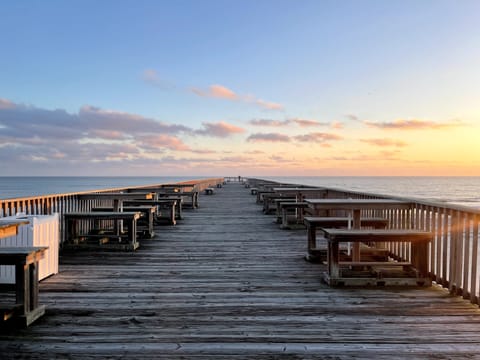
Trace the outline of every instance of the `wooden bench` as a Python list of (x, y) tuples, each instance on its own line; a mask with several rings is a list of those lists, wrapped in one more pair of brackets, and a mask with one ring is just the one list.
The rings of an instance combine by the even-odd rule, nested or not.
[[(346, 217), (316, 217), (306, 216), (304, 219), (304, 223), (307, 229), (307, 247), (308, 251), (307, 256), (307, 260), (312, 261), (321, 261), (325, 260), (326, 252), (324, 249), (318, 249), (317, 247), (316, 234), (317, 228), (347, 228), (349, 225), (349, 221), (354, 221), (350, 218)], [(384, 218), (375, 217), (361, 218), (361, 227), (372, 227), (376, 229), (385, 229), (388, 225), (388, 220)]]
[(293, 209), (295, 212), (295, 225), (303, 225), (304, 213), (305, 209), (307, 209), (309, 205), (305, 202), (293, 201), (281, 201), (277, 203), (277, 222), (281, 223), (280, 227), (283, 229), (292, 229), (292, 224), (289, 220), (289, 216)]
[(274, 192), (273, 190), (263, 189), (262, 190), (258, 189), (257, 188), (256, 195), (256, 203), (258, 204), (262, 204), (264, 200), (264, 195), (269, 194), (273, 194)]
[(296, 197), (289, 195), (280, 195), (276, 193), (271, 193), (273, 194), (264, 194), (263, 199), (263, 211), (265, 214), (269, 214), (273, 212), (276, 212), (277, 208), (277, 201), (290, 201), (288, 200), (294, 201)]
[(213, 195), (214, 193), (214, 188), (209, 187), (204, 190), (206, 195)]
[[(328, 251), (327, 270), (322, 278), (331, 286), (361, 286), (372, 285), (377, 286), (400, 285), (431, 286), (431, 280), (428, 276), (428, 245), (433, 237), (432, 232), (412, 230), (384, 229), (340, 229), (322, 228), (328, 243)], [(339, 244), (344, 242), (371, 243), (380, 243), (399, 242), (411, 244), (410, 259), (399, 259), (402, 261), (367, 262), (369, 261), (339, 262)]]
[(5, 265), (11, 265), (15, 266), (15, 305), (2, 309), (1, 313), (2, 317), (2, 322), (10, 322), (16, 325), (28, 326), (45, 313), (45, 306), (39, 305), (38, 296), (38, 261), (43, 258), (47, 247), (0, 247), (0, 264)]
[[(137, 221), (141, 216), (141, 212), (95, 212), (76, 212), (64, 214), (65, 226), (65, 248), (82, 249), (121, 250), (133, 251), (140, 247), (137, 238)], [(127, 229), (127, 233), (123, 232), (119, 223), (123, 224)]]
[(176, 219), (182, 219), (182, 197), (162, 197), (156, 200), (130, 200), (123, 202), (127, 206), (154, 206), (156, 209), (154, 221), (155, 225), (176, 225)]
[[(154, 220), (156, 212), (156, 207), (152, 205), (153, 206), (137, 205), (133, 205), (129, 206), (123, 206), (122, 211), (129, 212), (139, 212), (143, 215), (137, 220), (137, 234), (142, 238), (152, 238), (155, 236), (154, 229)], [(113, 212), (115, 208), (111, 207), (97, 207), (92, 209), (93, 212)]]

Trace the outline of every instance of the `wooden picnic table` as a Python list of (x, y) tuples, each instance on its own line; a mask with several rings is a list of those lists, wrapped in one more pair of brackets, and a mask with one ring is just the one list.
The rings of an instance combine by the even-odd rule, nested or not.
[[(137, 249), (139, 245), (136, 234), (137, 230), (137, 220), (142, 216), (141, 212), (116, 212), (112, 211), (102, 212), (95, 212), (73, 212), (64, 214), (66, 243), (70, 248), (89, 249), (105, 249), (128, 250), (133, 251)], [(123, 234), (119, 229), (114, 227), (113, 231), (104, 231), (100, 225), (101, 221), (105, 222), (112, 221), (125, 221), (127, 225), (127, 233)], [(80, 221), (93, 222), (97, 224), (80, 224)], [(102, 230), (97, 233), (92, 233), (92, 230)], [(96, 239), (95, 242), (88, 242), (91, 238)], [(86, 233), (81, 231), (89, 231)]]
[(143, 192), (126, 193), (122, 192), (106, 193), (94, 193), (82, 194), (78, 195), (78, 200), (113, 200), (113, 206), (115, 211), (122, 211), (123, 200), (146, 199), (153, 199), (154, 195), (152, 192), (147, 192), (143, 191)]
[[(309, 204), (309, 208), (314, 216), (319, 216), (326, 211), (328, 216), (331, 216), (333, 212), (340, 210), (345, 210), (353, 212), (352, 221), (352, 229), (360, 229), (361, 223), (361, 210), (375, 210), (398, 209), (410, 209), (412, 205), (411, 202), (391, 199), (337, 199), (339, 198), (331, 199), (310, 199), (308, 198), (304, 200)], [(354, 243), (353, 250), (353, 261), (360, 261), (360, 248), (359, 243)]]
[[(155, 219), (156, 223), (161, 223), (163, 219), (170, 225), (176, 225), (176, 218), (182, 219), (182, 197), (166, 197), (164, 198), (159, 198), (155, 200), (148, 200), (144, 199), (140, 200), (127, 200), (124, 202), (125, 206), (129, 206), (150, 205), (155, 206), (157, 210), (155, 215)], [(167, 216), (162, 215), (165, 208), (167, 211)]]
[[(413, 285), (428, 286), (432, 284), (428, 276), (428, 245), (434, 236), (431, 232), (414, 230), (392, 229), (385, 229), (381, 230), (375, 229), (340, 229), (322, 228), (328, 243), (328, 252), (327, 271), (324, 275), (324, 280), (330, 285), (352, 285), (356, 286), (373, 285)], [(380, 262), (370, 261), (364, 261), (340, 262), (339, 251), (339, 244), (343, 242), (368, 243), (409, 242), (411, 246), (411, 261), (384, 261)], [(348, 276), (342, 275), (342, 267), (349, 266), (352, 271)], [(397, 270), (397, 275), (390, 269), (402, 267), (401, 271)], [(405, 276), (406, 269), (410, 274), (410, 276)], [(368, 270), (370, 276), (366, 275), (365, 270)]]
[[(38, 262), (44, 258), (47, 247), (0, 247), (0, 264), (5, 265), (11, 265), (15, 266), (15, 304), (0, 311), (1, 319), (2, 322), (12, 320), (22, 326), (28, 326), (45, 313), (45, 305), (39, 305), (38, 294)], [(18, 232), (18, 226), (30, 223), (26, 220), (12, 221), (0, 221), (0, 239), (11, 236), (15, 236)]]

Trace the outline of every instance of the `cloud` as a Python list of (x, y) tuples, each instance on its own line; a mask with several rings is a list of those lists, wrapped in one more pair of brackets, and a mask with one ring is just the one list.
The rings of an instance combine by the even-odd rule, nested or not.
[(330, 124), (331, 128), (336, 129), (342, 129), (344, 128), (344, 124), (340, 122), (336, 121), (334, 121)]
[(295, 123), (302, 127), (310, 127), (323, 126), (327, 126), (330, 124), (326, 122), (320, 122), (316, 120), (306, 119), (295, 118), (289, 120), (290, 122)]
[(279, 121), (281, 120), (262, 119), (254, 119), (249, 121), (250, 124), (256, 126), (261, 126), (278, 127), (285, 126), (289, 124), (290, 122), (289, 120)]
[(139, 148), (158, 150), (168, 149), (176, 151), (189, 151), (192, 149), (184, 143), (178, 138), (174, 136), (163, 134), (158, 134), (154, 135), (139, 136), (136, 140), (140, 142)]
[(191, 90), (197, 95), (203, 97), (219, 98), (231, 100), (239, 100), (239, 98), (237, 94), (231, 90), (221, 85), (216, 84), (209, 86), (208, 90), (203, 90), (196, 88), (192, 88)]
[(143, 71), (142, 76), (141, 76), (143, 81), (148, 84), (151, 85), (162, 88), (163, 89), (170, 89), (175, 87), (174, 85), (160, 78), (156, 70), (152, 69), (147, 69)]
[(280, 127), (287, 126), (293, 124), (297, 125), (301, 127), (307, 127), (328, 126), (332, 126), (332, 124), (311, 119), (292, 118), (284, 120), (262, 119), (253, 119), (249, 121), (250, 124), (256, 126)]
[(357, 116), (353, 114), (346, 114), (345, 117), (350, 120), (355, 121), (360, 121), (358, 116)]
[(261, 99), (257, 99), (255, 102), (256, 104), (262, 108), (269, 110), (283, 110), (284, 108), (282, 104), (277, 103), (265, 101)]
[(196, 133), (204, 135), (212, 136), (216, 137), (225, 138), (230, 136), (234, 134), (240, 134), (245, 132), (246, 130), (240, 127), (221, 121), (217, 123), (202, 123), (204, 129), (196, 131)]
[(255, 133), (250, 135), (247, 139), (248, 142), (287, 142), (291, 141), (289, 136), (277, 133)]
[(10, 109), (15, 108), (15, 104), (9, 100), (1, 98), (0, 99), (0, 109)]
[(182, 125), (168, 124), (149, 118), (134, 114), (112, 110), (103, 109), (87, 105), (82, 107), (79, 112), (78, 116), (82, 125), (88, 131), (91, 129), (98, 129), (109, 130), (113, 129), (131, 134), (159, 132), (163, 133), (174, 134), (182, 132), (190, 132), (193, 130)]
[(3, 154), (7, 153), (14, 154), (8, 161), (38, 162), (48, 159), (68, 163), (85, 162), (90, 163), (116, 161), (120, 159), (139, 159), (155, 156), (167, 151), (203, 151), (192, 149), (180, 140), (177, 135), (195, 133), (192, 129), (181, 125), (169, 124), (135, 114), (99, 108), (87, 105), (81, 108), (78, 113), (68, 113), (64, 110), (47, 110), (25, 105), (21, 105), (2, 99), (3, 106), (0, 110), (0, 145)]
[(280, 104), (263, 100), (255, 97), (251, 95), (240, 95), (228, 88), (222, 85), (216, 84), (208, 86), (208, 89), (202, 89), (195, 87), (193, 87), (189, 90), (198, 96), (202, 97), (224, 99), (232, 101), (239, 101), (247, 103), (252, 103), (266, 110), (283, 110), (283, 106)]
[(404, 147), (408, 144), (404, 142), (399, 140), (380, 138), (376, 138), (374, 139), (361, 139), (360, 141), (373, 145), (383, 147), (390, 147), (388, 146), (397, 147)]
[(317, 132), (313, 132), (313, 133), (295, 136), (294, 139), (301, 142), (316, 142), (323, 143), (331, 141), (337, 141), (342, 139), (342, 137), (338, 135), (334, 134)]
[(465, 124), (458, 120), (442, 123), (432, 121), (415, 119), (399, 119), (389, 122), (378, 122), (364, 121), (365, 124), (372, 127), (383, 129), (389, 129), (412, 130), (437, 129), (450, 128), (454, 127), (465, 126)]

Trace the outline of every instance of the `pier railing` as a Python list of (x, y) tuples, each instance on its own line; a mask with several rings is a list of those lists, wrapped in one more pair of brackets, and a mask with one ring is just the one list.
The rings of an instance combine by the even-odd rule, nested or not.
[[(93, 207), (100, 206), (113, 206), (112, 200), (85, 200), (79, 199), (79, 195), (91, 193), (125, 192), (133, 188), (137, 189), (159, 187), (166, 184), (153, 184), (130, 187), (124, 187), (96, 190), (92, 190), (72, 193), (56, 194), (0, 200), (0, 218), (10, 216), (14, 216), (19, 213), (23, 213), (27, 215), (50, 215), (54, 213), (58, 213), (60, 217), (60, 239), (64, 240), (63, 231), (64, 233), (63, 213), (90, 211)], [(177, 184), (192, 184), (188, 189), (194, 189), (200, 192), (209, 187), (215, 186), (219, 183), (223, 183), (224, 178), (206, 178), (208, 179), (192, 180), (174, 183)]]
[[(327, 188), (325, 198), (380, 199), (396, 199), (410, 202), (412, 206), (408, 209), (386, 210), (364, 210), (361, 216), (382, 217), (388, 218), (391, 229), (413, 229), (429, 231), (435, 235), (430, 245), (428, 258), (429, 274), (433, 281), (446, 288), (453, 294), (459, 295), (475, 304), (480, 305), (480, 299), (479, 292), (480, 288), (479, 279), (480, 254), (479, 241), (480, 210), (464, 206), (431, 202), (418, 199), (384, 195), (339, 189)], [(410, 245), (405, 243), (401, 244), (395, 243), (389, 245), (388, 249), (395, 257), (409, 261), (411, 257)], [(252, 186), (260, 187), (265, 186), (276, 186), (275, 182), (271, 182), (259, 179), (248, 179)]]

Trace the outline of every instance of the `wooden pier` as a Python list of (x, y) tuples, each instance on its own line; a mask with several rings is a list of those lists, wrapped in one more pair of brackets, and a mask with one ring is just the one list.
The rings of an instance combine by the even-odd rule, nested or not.
[(320, 280), (326, 265), (306, 262), (304, 258), (307, 244), (306, 230), (281, 230), (272, 215), (264, 215), (254, 196), (240, 182), (230, 182), (209, 196), (201, 195), (199, 208), (186, 211), (183, 219), (174, 226), (155, 227), (155, 238), (141, 241), (141, 247), (135, 252), (66, 252), (60, 258), (60, 273), (40, 282), (40, 302), (46, 306), (46, 314), (28, 329), (0, 329), (0, 358), (46, 358), (229, 359), (443, 359), (480, 358), (480, 310), (477, 306), (436, 286), (429, 288), (330, 288)]

